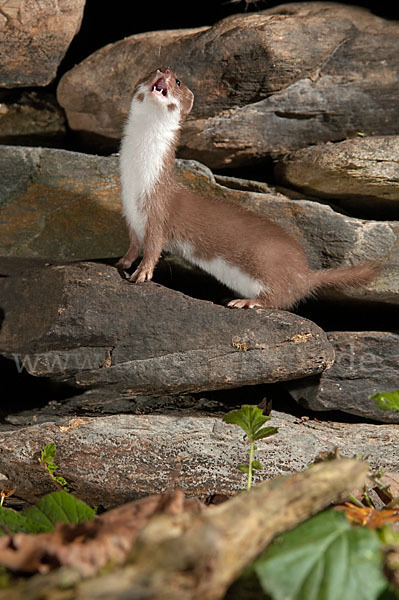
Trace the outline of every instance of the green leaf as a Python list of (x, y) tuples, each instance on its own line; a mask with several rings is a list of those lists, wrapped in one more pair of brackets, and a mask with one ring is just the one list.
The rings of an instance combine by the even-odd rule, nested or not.
[(381, 393), (377, 393), (371, 396), (370, 395), (370, 399), (374, 400), (376, 406), (382, 410), (388, 410), (394, 412), (399, 412), (399, 390), (396, 390), (392, 392)]
[[(23, 511), (19, 512), (8, 508), (0, 507), (0, 525), (4, 525), (11, 533), (16, 533), (20, 532), (29, 533), (35, 533), (52, 531), (57, 522), (72, 523), (78, 523), (93, 519), (96, 511), (81, 500), (76, 498), (67, 492), (62, 490), (48, 494), (42, 498), (33, 506)], [(0, 530), (0, 535), (6, 532)]]
[(233, 410), (224, 415), (223, 419), (226, 423), (235, 424), (241, 427), (249, 438), (253, 438), (255, 434), (262, 426), (266, 422), (271, 419), (270, 417), (264, 416), (261, 409), (253, 405), (242, 405), (240, 409)]
[(64, 490), (60, 490), (46, 495), (42, 498), (33, 506), (28, 508), (24, 513), (29, 520), (38, 523), (48, 531), (53, 530), (55, 523), (59, 522), (70, 523), (78, 523), (93, 519), (95, 512), (92, 508), (82, 501)]
[(46, 465), (46, 467), (49, 473), (52, 475), (54, 472), (58, 467), (59, 466), (53, 463), (45, 463)]
[(67, 482), (64, 477), (60, 476), (54, 476), (54, 480), (62, 486), (65, 490), (65, 491), (69, 491), (65, 488), (67, 488)]
[(255, 406), (251, 406), (252, 411), (251, 412), (249, 416), (252, 431), (254, 433), (260, 429), (269, 419), (270, 421), (270, 417), (263, 415), (262, 410)]
[(56, 447), (54, 443), (48, 443), (43, 449), (41, 453), (41, 457), (39, 461), (45, 468), (49, 474), (53, 479), (55, 481), (64, 487), (65, 491), (68, 491), (67, 485), (67, 481), (61, 476), (54, 476), (55, 469), (58, 469), (58, 465), (54, 461), (56, 454)]
[(385, 524), (385, 525), (377, 530), (377, 534), (381, 542), (386, 546), (399, 546), (399, 532), (393, 529), (394, 528), (390, 525)]
[(278, 432), (278, 429), (274, 427), (266, 427), (255, 433), (254, 440), (257, 440), (265, 438), (275, 434)]
[(252, 461), (252, 469), (258, 470), (262, 470), (263, 469), (263, 465), (257, 460), (253, 460), (255, 461)]
[(344, 514), (334, 510), (329, 510), (310, 519), (291, 531), (279, 536), (253, 564), (252, 568), (264, 591), (272, 596), (273, 600), (352, 600), (375, 600), (388, 584), (382, 574), (382, 557), (379, 540), (376, 532), (365, 528), (351, 526)]
[(47, 463), (48, 464), (52, 464), (55, 458), (56, 454), (56, 447), (54, 443), (50, 443), (45, 446), (41, 452), (41, 462)]
[(246, 419), (245, 421), (241, 408), (236, 410), (233, 410), (227, 413), (223, 416), (223, 421), (229, 424), (233, 424), (237, 425), (243, 429), (248, 436), (250, 435), (249, 425)]
[(237, 468), (242, 472), (246, 474), (248, 474), (249, 470), (249, 466), (244, 464), (240, 465), (238, 465)]
[(38, 533), (42, 531), (41, 527), (34, 528), (34, 525), (27, 522), (26, 516), (22, 512), (18, 512), (10, 508), (0, 507), (0, 536), (5, 534), (9, 532), (12, 533), (16, 533), (20, 532), (25, 533)]

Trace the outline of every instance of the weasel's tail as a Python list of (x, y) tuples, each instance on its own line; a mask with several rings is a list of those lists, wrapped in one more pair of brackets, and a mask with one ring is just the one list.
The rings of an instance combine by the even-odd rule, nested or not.
[(382, 268), (381, 264), (377, 262), (367, 262), (354, 266), (325, 269), (312, 272), (312, 283), (314, 286), (314, 290), (321, 289), (325, 287), (338, 288), (351, 288), (363, 286), (377, 278), (381, 272)]

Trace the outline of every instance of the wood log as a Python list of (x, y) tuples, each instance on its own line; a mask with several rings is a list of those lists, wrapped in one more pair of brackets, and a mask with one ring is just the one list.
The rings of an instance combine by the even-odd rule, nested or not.
[[(198, 514), (184, 512), (176, 515), (164, 514), (156, 515), (146, 524), (136, 540), (126, 565), (100, 577), (76, 583), (76, 572), (56, 572), (49, 576), (35, 577), (22, 588), (0, 592), (0, 600), (54, 600), (60, 592), (60, 587), (63, 581), (62, 600), (136, 599), (167, 600), (174, 598), (181, 600), (218, 600), (246, 566), (267, 546), (275, 535), (293, 527), (333, 502), (342, 501), (353, 488), (364, 484), (368, 469), (367, 464), (351, 459), (342, 459), (317, 464), (304, 472), (266, 482), (247, 493), (242, 493), (228, 501)], [(69, 578), (70, 589), (65, 589), (65, 583)]]

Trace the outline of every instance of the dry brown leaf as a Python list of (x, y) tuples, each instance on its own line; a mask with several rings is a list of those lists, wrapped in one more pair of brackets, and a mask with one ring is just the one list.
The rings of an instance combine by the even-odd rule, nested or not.
[(11, 489), (7, 488), (3, 488), (0, 493), (0, 506), (3, 506), (4, 499), (9, 497), (13, 495), (15, 493), (16, 489), (16, 488)]
[(338, 510), (342, 510), (345, 512), (346, 516), (351, 523), (361, 525), (373, 529), (379, 528), (386, 524), (399, 522), (399, 510), (394, 510), (386, 509), (378, 510), (368, 507), (360, 507), (347, 501), (344, 505), (339, 505), (335, 507)]

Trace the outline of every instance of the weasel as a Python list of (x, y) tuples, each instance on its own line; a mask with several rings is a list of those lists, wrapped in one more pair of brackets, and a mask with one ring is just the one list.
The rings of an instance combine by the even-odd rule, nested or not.
[(174, 158), (182, 123), (192, 108), (194, 95), (170, 68), (162, 67), (152, 72), (138, 83), (135, 88), (120, 150), (120, 174), (123, 209), (129, 230), (130, 244), (126, 254), (116, 265), (121, 270), (126, 271), (143, 251), (143, 257), (137, 269), (129, 278), (130, 282), (143, 282), (151, 280), (155, 266), (163, 250), (179, 255), (211, 274), (241, 297), (228, 302), (228, 306), (234, 308), (247, 308), (260, 307), (289, 309), (322, 287), (349, 287), (363, 285), (375, 278), (380, 270), (379, 265), (373, 262), (335, 269), (311, 270), (303, 249), (299, 242), (276, 223), (221, 198), (200, 195), (178, 183), (174, 176)]

